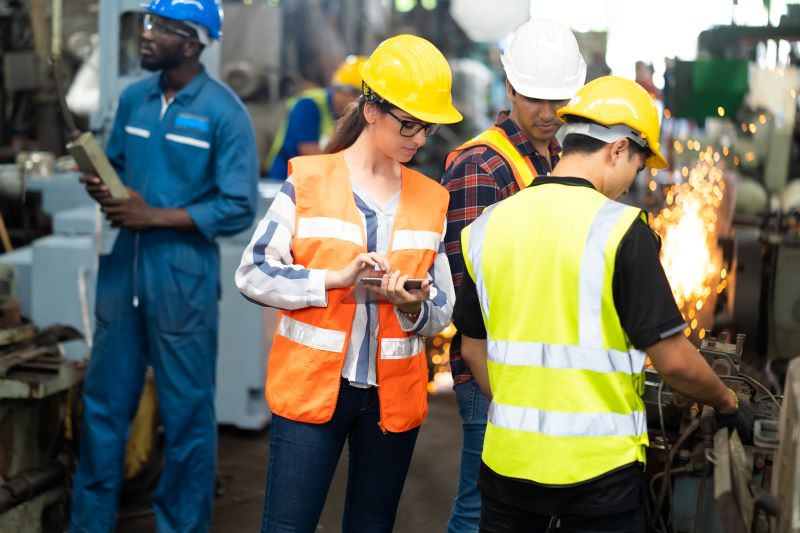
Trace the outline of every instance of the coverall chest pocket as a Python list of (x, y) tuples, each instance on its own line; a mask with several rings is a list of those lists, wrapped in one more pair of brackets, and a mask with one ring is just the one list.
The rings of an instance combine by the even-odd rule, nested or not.
[(182, 262), (172, 260), (164, 264), (155, 286), (154, 300), (156, 304), (151, 312), (159, 330), (170, 333), (186, 333), (213, 326), (216, 322), (217, 314), (217, 278), (203, 268), (204, 263)]
[(151, 127), (141, 121), (133, 120), (124, 126), (125, 134), (126, 185), (130, 186), (137, 189), (141, 188), (141, 179), (147, 174), (146, 162), (150, 160), (149, 149), (149, 145), (152, 134)]
[(163, 144), (167, 163), (170, 167), (172, 175), (178, 178), (180, 186), (193, 188), (200, 184), (193, 181), (200, 177), (204, 179), (208, 174), (207, 170), (212, 162), (213, 151), (211, 137), (208, 133), (197, 131), (188, 131), (183, 128), (177, 128), (165, 133)]

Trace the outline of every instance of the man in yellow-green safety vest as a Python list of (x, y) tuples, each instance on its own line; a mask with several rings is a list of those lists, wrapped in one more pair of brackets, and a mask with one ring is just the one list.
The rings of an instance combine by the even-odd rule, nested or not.
[(553, 515), (560, 519), (562, 532), (645, 532), (645, 503), (641, 491), (648, 435), (643, 399), (645, 356), (649, 356), (655, 368), (670, 387), (717, 409), (719, 423), (735, 427), (746, 442), (752, 435), (752, 407), (723, 384), (682, 332), (686, 326), (674, 300), (658, 256), (660, 244), (640, 210), (618, 202), (642, 169), (667, 167), (659, 149), (659, 118), (655, 105), (645, 90), (629, 79), (606, 76), (586, 84), (557, 115), (566, 123), (562, 157), (550, 176), (538, 177), (528, 188), (492, 206), (462, 232), (462, 245), (467, 273), (456, 300), (454, 323), (463, 336), (462, 351), (485, 394), (491, 399), (479, 481), (481, 497), (481, 533), (545, 532)]
[[(506, 92), (511, 110), (500, 112), (495, 125), (455, 149), (448, 155), (441, 181), (450, 194), (445, 245), (455, 288), (459, 287), (465, 276), (465, 271), (460, 239), (462, 229), (477, 218), (485, 208), (524, 189), (538, 176), (547, 176), (558, 161), (561, 147), (556, 139), (561, 123), (555, 115), (585, 82), (586, 65), (575, 37), (569, 28), (553, 20), (539, 18), (525, 22), (511, 36), (501, 59), (506, 77)], [(454, 391), (463, 429), (460, 445), (461, 460), (456, 494), (447, 528), (447, 533), (476, 532), (479, 524), (481, 500), (477, 484), (488, 413), (489, 401), (482, 393), (470, 370), (470, 362), (462, 357), (460, 332), (452, 337), (449, 353), (449, 363), (454, 383)]]
[(287, 117), (279, 128), (266, 157), (264, 167), (269, 178), (286, 179), (289, 159), (297, 156), (319, 154), (333, 131), (335, 119), (342, 115), (347, 105), (355, 101), (362, 92), (360, 70), (367, 57), (352, 55), (345, 59), (333, 74), (330, 86), (326, 88), (313, 88), (303, 91), (287, 101)]

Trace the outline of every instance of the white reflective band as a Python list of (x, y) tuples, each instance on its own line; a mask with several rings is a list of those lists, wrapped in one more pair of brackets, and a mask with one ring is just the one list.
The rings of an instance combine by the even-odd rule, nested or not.
[[(475, 278), (477, 291), (479, 296), (485, 320), (488, 321), (490, 312), (489, 305), (489, 298), (482, 270), (482, 253), (487, 226), (493, 210), (498, 204), (496, 203), (486, 208), (480, 216), (470, 224), (470, 228), (467, 254), (469, 258)], [(464, 275), (470, 275), (465, 270)]]
[(603, 288), (606, 269), (606, 247), (611, 234), (618, 220), (629, 207), (613, 200), (607, 200), (599, 209), (593, 220), (586, 239), (580, 271), (579, 288), (579, 344), (584, 347), (591, 348), (603, 348), (602, 321), (602, 308)]
[(184, 136), (168, 133), (165, 136), (166, 139), (177, 143), (194, 146), (205, 149), (210, 149), (210, 143), (206, 141), (186, 136)]
[(488, 359), (495, 363), (516, 366), (524, 366), (584, 370), (606, 373), (611, 372), (620, 372), (632, 375), (640, 373), (644, 367), (646, 356), (643, 352), (633, 349), (627, 352), (608, 349), (586, 348), (578, 346), (544, 344), (537, 342), (515, 342), (499, 341), (488, 339)]
[(125, 128), (126, 133), (145, 138), (150, 138), (150, 131), (145, 129), (127, 125)]
[(347, 333), (318, 327), (303, 323), (285, 315), (281, 317), (277, 330), (277, 333), (299, 344), (316, 349), (334, 352), (343, 352)]
[(630, 414), (608, 413), (573, 413), (548, 411), (532, 408), (503, 405), (491, 402), (487, 420), (495, 426), (511, 430), (534, 432), (553, 437), (636, 437), (646, 434), (646, 415), (644, 411), (635, 411)]
[(385, 338), (381, 339), (381, 359), (406, 359), (420, 354), (424, 349), (424, 342), (421, 336), (417, 335), (410, 335), (412, 336), (401, 338)]
[(363, 238), (361, 229), (358, 225), (338, 219), (327, 217), (312, 217), (308, 218), (299, 218), (295, 238), (332, 238), (347, 241), (359, 246), (363, 246)]
[(596, 123), (573, 123), (564, 125), (564, 136), (571, 134), (579, 134), (591, 137), (607, 143), (612, 143), (622, 139), (627, 138), (643, 148), (648, 148), (647, 142), (640, 133), (624, 124), (619, 124), (607, 126)]
[(398, 230), (394, 232), (392, 239), (392, 251), (410, 249), (414, 250), (427, 249), (437, 252), (441, 238), (441, 234), (436, 232), (428, 231)]

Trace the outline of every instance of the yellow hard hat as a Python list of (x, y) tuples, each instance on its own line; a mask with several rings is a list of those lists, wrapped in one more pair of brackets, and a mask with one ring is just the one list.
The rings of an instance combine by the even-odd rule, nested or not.
[(412, 35), (400, 35), (385, 40), (379, 45), (362, 66), (360, 72), (365, 86), (364, 93), (373, 92), (383, 99), (418, 119), (429, 123), (448, 124), (462, 121), (462, 116), (452, 104), (451, 88), (452, 78), (448, 63), (440, 51), (430, 42), (420, 37)]
[(643, 87), (631, 80), (614, 76), (603, 76), (592, 81), (580, 88), (567, 105), (557, 111), (557, 116), (563, 120), (568, 116), (581, 117), (604, 126), (625, 125), (631, 129), (634, 136), (638, 133), (640, 144), (645, 144), (652, 154), (646, 159), (646, 165), (651, 168), (667, 168), (667, 163), (660, 151), (659, 138), (660, 130), (659, 115), (653, 99)]
[(360, 92), (362, 80), (359, 71), (361, 67), (367, 59), (367, 56), (354, 55), (350, 55), (341, 63), (332, 76), (331, 85), (338, 86), (351, 87)]

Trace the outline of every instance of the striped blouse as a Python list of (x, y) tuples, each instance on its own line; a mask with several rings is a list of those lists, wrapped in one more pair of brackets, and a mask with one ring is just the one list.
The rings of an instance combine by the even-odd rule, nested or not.
[[(327, 292), (325, 288), (325, 270), (309, 269), (294, 263), (292, 255), (292, 240), (295, 233), (295, 200), (293, 178), (289, 176), (264, 217), (260, 222), (249, 245), (244, 252), (236, 276), (236, 284), (244, 295), (259, 304), (289, 310), (312, 306), (323, 307), (327, 305)], [(378, 324), (378, 303), (358, 303), (351, 329), (350, 341), (342, 374), (352, 385), (364, 387), (377, 386), (376, 363)], [(443, 220), (442, 237), (437, 256), (427, 275), (431, 283), (430, 298), (425, 302), (416, 322), (411, 322), (395, 308), (402, 330), (430, 337), (442, 330), (450, 323), (454, 299), (454, 293), (449, 264), (443, 247), (446, 224)], [(387, 256), (391, 232), (400, 196), (399, 191), (382, 207), (372, 200), (366, 192), (352, 182), (355, 203), (360, 213), (369, 251)]]

